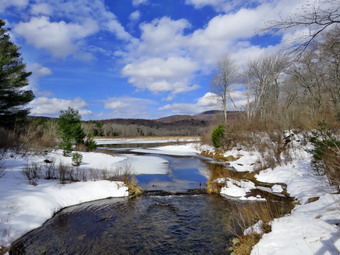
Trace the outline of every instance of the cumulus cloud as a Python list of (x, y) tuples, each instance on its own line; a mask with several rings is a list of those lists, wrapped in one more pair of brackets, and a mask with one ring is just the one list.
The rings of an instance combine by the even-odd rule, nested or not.
[(82, 24), (72, 23), (67, 23), (63, 21), (55, 22), (50, 21), (48, 17), (43, 16), (41, 17), (33, 17), (27, 22), (21, 22), (15, 27), (14, 31), (18, 34), (24, 37), (27, 42), (37, 48), (47, 50), (55, 57), (60, 58), (64, 58), (76, 52), (77, 51), (77, 47), (76, 43), (82, 39), (97, 32), (98, 30), (98, 26), (96, 22), (88, 17)]
[(31, 115), (39, 116), (43, 116), (56, 117), (60, 115), (60, 111), (65, 110), (69, 107), (71, 107), (77, 110), (78, 110), (81, 115), (87, 115), (93, 113), (85, 108), (89, 105), (84, 101), (84, 100), (78, 97), (72, 100), (61, 99), (57, 98), (39, 97), (35, 99), (28, 106), (32, 108), (31, 111)]
[[(208, 92), (203, 96), (197, 99), (194, 104), (184, 103), (178, 103), (168, 104), (159, 108), (159, 110), (163, 111), (167, 110), (172, 112), (174, 114), (195, 114), (211, 110), (220, 110), (222, 109), (219, 98), (217, 95), (211, 92)], [(239, 110), (247, 104), (247, 98), (245, 92), (241, 90), (234, 90), (230, 95), (233, 100), (234, 101), (228, 100), (228, 104), (227, 106), (228, 110)]]
[(48, 15), (52, 14), (52, 9), (50, 5), (46, 3), (41, 3), (37, 4), (33, 4), (31, 7), (31, 13), (34, 15), (40, 15), (38, 14)]
[(122, 74), (127, 77), (129, 77), (129, 82), (138, 88), (143, 90), (146, 89), (155, 93), (160, 92), (169, 91), (175, 94), (193, 90), (199, 87), (196, 85), (189, 85), (190, 78), (198, 68), (196, 63), (188, 59), (182, 58), (172, 57), (167, 59), (157, 58), (152, 58), (142, 61), (138, 61), (134, 63), (126, 65), (123, 69)]
[(110, 115), (110, 116), (114, 118), (142, 118), (148, 116), (150, 116), (150, 106), (156, 104), (156, 102), (148, 99), (131, 97), (113, 97), (106, 99), (104, 102), (105, 109), (113, 110), (112, 111)]
[(192, 104), (184, 103), (178, 103), (168, 104), (164, 106), (158, 109), (162, 111), (166, 110), (170, 110), (173, 114), (195, 114), (206, 111), (211, 110), (215, 110), (219, 108), (218, 102), (218, 98), (215, 93), (208, 92), (203, 96), (197, 99), (196, 98), (196, 103)]
[(141, 15), (140, 11), (137, 10), (137, 11), (132, 12), (129, 17), (130, 20), (133, 21), (138, 21), (139, 20)]
[[(87, 38), (95, 34), (100, 31), (104, 31), (112, 33), (120, 40), (133, 40), (133, 38), (125, 29), (114, 14), (108, 9), (103, 0), (74, 0), (70, 1), (58, 0), (47, 0), (41, 1), (35, 0), (31, 1), (27, 0), (0, 0), (0, 12), (11, 6), (26, 8), (32, 16), (28, 21), (18, 23), (13, 30), (17, 35), (21, 35), (27, 42), (37, 48), (46, 50), (57, 58), (64, 58), (70, 56), (83, 56), (90, 53), (82, 51), (87, 51)], [(86, 57), (87, 60), (93, 57)]]

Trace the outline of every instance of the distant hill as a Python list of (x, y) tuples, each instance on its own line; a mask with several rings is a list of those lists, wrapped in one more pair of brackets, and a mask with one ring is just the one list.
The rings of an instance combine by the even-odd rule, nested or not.
[[(223, 118), (223, 112), (218, 110), (212, 110), (210, 111), (206, 111), (198, 114), (192, 115), (174, 115), (157, 119), (156, 121), (164, 123), (174, 123), (174, 122), (178, 123), (183, 122), (187, 122), (188, 120), (195, 121), (202, 121), (210, 123), (216, 121), (217, 121), (222, 118)], [(228, 114), (228, 118), (232, 119), (236, 118), (240, 116), (240, 112), (235, 111), (231, 111), (226, 114)]]
[[(207, 111), (193, 115), (174, 115), (153, 120), (147, 119), (125, 119), (121, 118), (92, 121), (83, 121), (83, 126), (86, 132), (95, 136), (120, 136), (124, 137), (141, 136), (195, 136), (200, 135), (205, 132), (206, 128), (223, 120), (223, 113), (220, 111)], [(239, 117), (241, 112), (228, 112), (228, 118), (231, 119)], [(52, 119), (47, 117), (42, 117), (32, 116), (31, 119)]]

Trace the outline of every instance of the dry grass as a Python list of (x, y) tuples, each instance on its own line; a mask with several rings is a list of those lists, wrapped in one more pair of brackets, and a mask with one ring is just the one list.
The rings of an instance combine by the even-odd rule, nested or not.
[(234, 161), (238, 159), (231, 155), (227, 156), (228, 157), (224, 156), (224, 151), (220, 149), (216, 149), (215, 151), (202, 151), (200, 154), (203, 156), (215, 159), (217, 161), (223, 162)]
[[(135, 177), (133, 173), (134, 171), (132, 166), (128, 163), (125, 164), (125, 165), (121, 167), (117, 167), (114, 172), (110, 177), (109, 175), (109, 180), (117, 181), (121, 181), (125, 183), (125, 184), (128, 188), (130, 197), (131, 196), (137, 196), (143, 193), (143, 191), (137, 184), (136, 178)], [(107, 172), (104, 172), (103, 175), (107, 175)]]
[(0, 255), (4, 255), (8, 253), (9, 252), (9, 248), (7, 247), (0, 246)]
[(336, 146), (335, 147), (331, 147), (327, 148), (322, 158), (324, 170), (331, 185), (333, 185), (339, 189), (340, 189), (340, 147)]
[(252, 234), (250, 235), (242, 236), (237, 239), (239, 239), (239, 243), (238, 243), (234, 246), (232, 250), (234, 255), (249, 255), (251, 252), (253, 246), (257, 244), (260, 240), (262, 235), (256, 234)]
[[(272, 203), (264, 202), (259, 203), (247, 204), (239, 204), (232, 212), (235, 216), (233, 222), (230, 227), (230, 231), (234, 232), (238, 237), (239, 242), (235, 243), (232, 249), (233, 253), (237, 255), (247, 255), (251, 253), (252, 248), (261, 238), (264, 233), (268, 233), (271, 231), (271, 227), (270, 222), (275, 218), (282, 216), (282, 211), (276, 204)], [(253, 231), (245, 236), (244, 231), (248, 228), (252, 226), (259, 221), (262, 221), (262, 233), (258, 233)]]

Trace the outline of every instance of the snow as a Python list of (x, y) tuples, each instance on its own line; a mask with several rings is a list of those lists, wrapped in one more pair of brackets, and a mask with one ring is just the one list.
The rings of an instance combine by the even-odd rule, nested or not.
[[(8, 246), (13, 241), (29, 231), (40, 226), (62, 208), (81, 203), (111, 197), (124, 197), (128, 196), (128, 189), (122, 182), (96, 181), (81, 182), (66, 184), (60, 184), (55, 180), (39, 180), (37, 186), (29, 185), (27, 180), (23, 175), (21, 171), (25, 165), (34, 162), (40, 164), (44, 164), (44, 159), (50, 159), (57, 163), (61, 162), (70, 165), (72, 160), (62, 156), (62, 152), (58, 150), (50, 153), (46, 156), (35, 156), (19, 157), (10, 158), (8, 153), (4, 161), (7, 169), (6, 175), (0, 179), (0, 245)], [(84, 169), (94, 168), (99, 170), (104, 169), (109, 170), (114, 168), (117, 163), (125, 159), (124, 157), (116, 157), (100, 153), (90, 153), (80, 152), (83, 156), (83, 164), (80, 166)]]
[(247, 171), (251, 172), (254, 170), (253, 165), (258, 161), (260, 157), (260, 153), (256, 152), (249, 152), (249, 151), (233, 149), (224, 153), (224, 157), (232, 156), (236, 158), (237, 158), (237, 160), (228, 162), (232, 168), (233, 167), (236, 171), (240, 172), (244, 172)]
[[(317, 176), (313, 174), (310, 163), (311, 155), (305, 155), (303, 160), (295, 160), (289, 164), (266, 170), (256, 176), (258, 180), (266, 182), (279, 182), (287, 184), (287, 190), (291, 196), (295, 197), (300, 204), (296, 206), (290, 214), (274, 220), (271, 225), (272, 231), (264, 235), (258, 244), (254, 246), (251, 254), (255, 255), (288, 254), (297, 255), (328, 254), (339, 254), (340, 248), (340, 232), (339, 228), (340, 220), (340, 195), (335, 193), (335, 188), (330, 186), (324, 176)], [(319, 197), (318, 201), (312, 202), (308, 202), (308, 198)], [(302, 154), (302, 150), (296, 152)]]
[(280, 193), (283, 192), (283, 189), (281, 185), (276, 184), (274, 185), (273, 185), (271, 189), (272, 191), (272, 192), (276, 193)]
[(264, 200), (266, 199), (260, 197), (260, 196), (255, 197), (251, 196), (247, 197), (246, 196), (251, 190), (256, 188), (254, 183), (250, 181), (246, 180), (237, 181), (229, 178), (220, 178), (216, 180), (220, 183), (224, 182), (225, 186), (221, 188), (220, 194), (227, 197), (231, 197), (236, 198), (242, 200)]
[(189, 144), (179, 145), (172, 145), (156, 147), (151, 149), (135, 149), (131, 150), (132, 152), (139, 153), (153, 153), (162, 155), (177, 156), (197, 156), (200, 152), (200, 151), (197, 147), (197, 143), (187, 143)]
[(263, 234), (263, 222), (264, 221), (260, 220), (252, 226), (247, 228), (244, 232), (243, 234), (245, 235), (249, 235), (254, 233), (259, 234)]
[(161, 143), (180, 142), (196, 142), (200, 141), (200, 138), (154, 138), (150, 137), (152, 138), (131, 138), (127, 139), (125, 138), (107, 139), (103, 139), (99, 138), (95, 139), (95, 140), (98, 145), (113, 144), (140, 144), (157, 143)]
[(127, 164), (131, 166), (132, 174), (137, 174), (135, 175), (144, 174), (167, 174), (169, 170), (168, 163), (168, 161), (159, 157), (143, 155), (143, 156), (139, 155), (127, 154), (122, 154), (126, 159), (116, 164), (116, 166), (124, 168)]

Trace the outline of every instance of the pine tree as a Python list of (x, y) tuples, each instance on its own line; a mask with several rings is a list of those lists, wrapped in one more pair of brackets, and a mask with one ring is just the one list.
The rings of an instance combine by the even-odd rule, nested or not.
[(62, 140), (60, 146), (63, 148), (65, 157), (66, 155), (68, 156), (72, 150), (72, 146), (78, 144), (84, 144), (84, 142), (85, 134), (81, 126), (81, 118), (78, 112), (72, 108), (69, 107), (66, 111), (61, 111), (61, 115), (59, 116), (58, 125), (59, 134)]
[(5, 22), (0, 18), (0, 126), (11, 127), (15, 122), (15, 121), (24, 117), (29, 113), (29, 109), (25, 108), (24, 106), (33, 100), (34, 96), (32, 90), (25, 90), (22, 88), (28, 85), (28, 78), (31, 74), (31, 72), (25, 72), (26, 67), (19, 52), (19, 47), (10, 41), (10, 38), (8, 33), (9, 29), (5, 27)]

